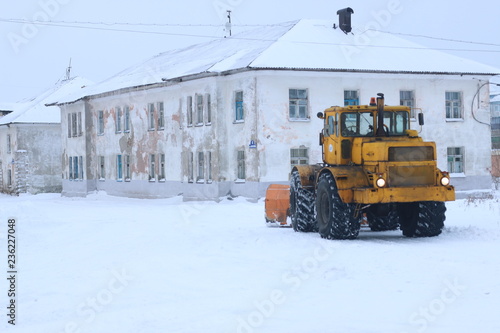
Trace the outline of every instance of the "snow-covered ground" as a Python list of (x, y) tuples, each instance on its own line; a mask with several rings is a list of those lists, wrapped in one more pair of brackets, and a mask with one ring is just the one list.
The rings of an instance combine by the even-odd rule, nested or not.
[(362, 231), (358, 239), (351, 241), (327, 241), (312, 233), (295, 233), (290, 229), (265, 227), (263, 201), (252, 203), (243, 198), (213, 202), (184, 202), (179, 198), (160, 200), (127, 199), (98, 194), (83, 198), (62, 198), (58, 195), (0, 196), (0, 266), (7, 277), (7, 219), (16, 218), (17, 255), (18, 259), (16, 326), (8, 324), (8, 282), (5, 277), (0, 284), (1, 332), (58, 333), (67, 332), (116, 333), (161, 332), (288, 332), (407, 332), (500, 332), (500, 202), (498, 194), (486, 200), (461, 200), (449, 203), (445, 230), (440, 237), (421, 239), (403, 238), (399, 231), (377, 233)]

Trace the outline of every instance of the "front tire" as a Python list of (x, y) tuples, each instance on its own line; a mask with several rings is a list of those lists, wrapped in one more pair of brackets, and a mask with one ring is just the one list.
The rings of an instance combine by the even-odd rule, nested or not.
[(398, 209), (401, 228), (404, 236), (411, 237), (432, 237), (437, 236), (441, 233), (444, 226), (446, 207), (443, 202), (428, 201), (430, 202), (403, 203), (399, 205)]
[(314, 205), (315, 201), (314, 192), (303, 188), (301, 183), (299, 171), (295, 170), (291, 174), (290, 193), (290, 212), (293, 230), (297, 232), (308, 232), (317, 231), (316, 220), (314, 209), (315, 209)]
[(343, 203), (339, 195), (333, 176), (329, 173), (325, 173), (320, 176), (317, 189), (316, 205), (318, 226), (321, 237), (329, 239), (354, 239), (358, 236), (360, 228), (360, 218), (354, 218), (355, 209), (355, 205)]

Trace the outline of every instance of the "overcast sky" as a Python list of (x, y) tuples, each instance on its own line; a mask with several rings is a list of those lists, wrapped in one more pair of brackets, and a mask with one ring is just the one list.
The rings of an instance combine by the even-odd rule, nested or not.
[[(164, 51), (224, 37), (225, 10), (232, 9), (233, 35), (250, 25), (272, 24), (305, 18), (331, 20), (332, 24), (338, 21), (337, 10), (350, 6), (354, 11), (352, 18), (353, 32), (359, 32), (372, 27), (395, 33), (424, 35), (438, 38), (460, 40), (475, 43), (462, 43), (419, 37), (399, 36), (432, 48), (463, 50), (447, 52), (500, 68), (500, 2), (496, 0), (459, 1), (443, 0), (357, 0), (343, 1), (321, 0), (290, 0), (284, 1), (254, 0), (99, 0), (29, 0), (11, 1), (1, 0), (0, 21), (0, 102), (14, 102), (37, 94), (47, 89), (64, 76), (70, 59), (72, 59), (72, 76), (77, 75), (98, 82), (107, 78), (128, 67)], [(51, 22), (79, 28), (42, 25), (34, 25), (28, 21)], [(71, 22), (85, 22), (128, 23), (132, 25), (115, 25), (77, 24)], [(141, 26), (136, 24), (167, 24), (171, 26)], [(21, 23), (12, 23), (12, 20), (25, 20)]]

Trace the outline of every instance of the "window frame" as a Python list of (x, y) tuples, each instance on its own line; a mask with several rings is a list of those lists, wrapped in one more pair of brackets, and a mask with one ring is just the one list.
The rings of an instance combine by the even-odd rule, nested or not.
[(238, 150), (237, 153), (237, 172), (236, 177), (237, 175), (237, 181), (242, 182), (246, 181), (246, 171), (245, 154), (245, 150)]
[(117, 107), (119, 106), (115, 107), (115, 133), (117, 134), (122, 132), (122, 111), (121, 107)]
[(131, 180), (131, 170), (130, 155), (124, 155), (124, 181), (126, 182), (130, 182)]
[[(359, 105), (359, 99), (360, 101), (359, 95), (360, 95), (358, 90), (344, 90), (344, 106), (348, 106), (353, 105), (351, 106)], [(348, 96), (353, 94), (351, 93), (354, 93), (355, 97), (353, 99), (353, 96)]]
[[(446, 120), (449, 121), (463, 121), (463, 110), (464, 112), (463, 105), (463, 92), (461, 91), (446, 91), (445, 94), (445, 102)], [(454, 99), (453, 97), (449, 96), (449, 94), (456, 94), (458, 95), (458, 99)], [(459, 115), (458, 118), (455, 113), (455, 109), (457, 109), (458, 107), (458, 111)], [(460, 102), (459, 103), (459, 105), (456, 105), (452, 104), (456, 101)]]
[(101, 136), (104, 135), (104, 110), (98, 110), (97, 115), (97, 135)]
[(206, 162), (207, 169), (207, 183), (211, 183), (213, 181), (212, 176), (212, 152), (210, 151), (206, 153), (207, 155), (207, 159), (206, 157), (207, 163)]
[(211, 96), (208, 92), (205, 96), (207, 113), (207, 118), (206, 125), (211, 125), (212, 119), (212, 111), (211, 100)]
[(156, 180), (156, 155), (154, 154), (149, 154), (149, 170), (148, 177), (150, 182), (155, 182)]
[[(400, 90), (400, 105), (410, 107), (410, 119), (412, 120), (416, 120), (416, 115), (415, 110), (416, 106), (415, 101), (416, 101), (415, 96), (415, 91), (413, 90)], [(411, 95), (409, 99), (408, 96), (404, 96), (405, 94), (407, 95)]]
[[(308, 88), (288, 88), (289, 93), (288, 96), (289, 105), (288, 116), (290, 121), (310, 121), (309, 108), (309, 92)], [(304, 117), (301, 117), (301, 107), (305, 108)], [(300, 92), (305, 92), (305, 97), (300, 97)], [(292, 96), (292, 92), (295, 92), (294, 96)]]
[(77, 114), (75, 113), (71, 113), (71, 122), (72, 124), (71, 128), (72, 133), (72, 137), (77, 137)]
[(98, 171), (99, 177), (99, 181), (105, 181), (106, 177), (105, 157), (106, 156), (101, 155), (99, 157), (99, 167)]
[[(447, 147), (447, 166), (448, 170), (447, 171), (452, 175), (464, 175), (465, 173), (465, 147)], [(452, 160), (454, 161), (450, 161), (450, 158), (454, 159)], [(456, 158), (457, 158), (461, 159), (457, 161)], [(449, 150), (453, 150), (451, 149), (455, 150), (454, 152)], [(459, 153), (457, 155), (457, 148)], [(457, 164), (459, 170), (455, 170), (457, 169)]]
[(7, 153), (10, 154), (11, 154), (12, 150), (12, 143), (11, 134), (7, 134), (6, 140), (7, 148)]
[(123, 109), (124, 125), (123, 132), (125, 133), (129, 133), (130, 131), (130, 111), (130, 107), (128, 106), (124, 106)]
[[(309, 165), (309, 148), (304, 146), (300, 146), (300, 147), (290, 149), (290, 160), (291, 170), (294, 166), (305, 165)], [(306, 153), (303, 155), (298, 155), (299, 152), (302, 151)], [(295, 158), (299, 163), (293, 163)], [(302, 161), (305, 163), (300, 163)], [(298, 156), (293, 156), (296, 155)]]
[(191, 96), (187, 96), (186, 101), (187, 105), (186, 103), (187, 122), (187, 126), (189, 127), (193, 126), (193, 97)]
[(148, 131), (154, 131), (156, 127), (155, 124), (155, 104), (153, 103), (148, 103), (147, 112), (148, 127)]
[(82, 117), (82, 112), (78, 112), (77, 115), (77, 129), (78, 133), (77, 134), (78, 136), (82, 136), (83, 134)]
[(117, 154), (116, 157), (116, 179), (118, 182), (122, 182), (123, 180), (123, 157), (121, 154)]
[(194, 156), (193, 152), (188, 152), (187, 156), (188, 158), (188, 179), (188, 183), (193, 183), (194, 181)]
[(204, 153), (203, 151), (199, 151), (197, 155), (197, 175), (196, 182), (199, 183), (204, 183), (205, 181), (205, 164)]
[(245, 117), (244, 102), (244, 95), (243, 90), (238, 90), (234, 92), (234, 121), (235, 123), (239, 123), (244, 122)]
[(165, 167), (166, 165), (165, 161), (166, 161), (164, 153), (160, 153), (158, 159), (158, 181), (161, 182), (165, 182), (166, 178), (166, 171)]
[(157, 122), (158, 126), (157, 125), (157, 130), (160, 131), (164, 130), (165, 126), (164, 104), (164, 102), (157, 102), (157, 108), (158, 112), (157, 116), (158, 116)]
[(195, 96), (196, 110), (196, 114), (197, 120), (196, 125), (199, 126), (204, 124), (204, 98), (203, 94), (196, 94)]

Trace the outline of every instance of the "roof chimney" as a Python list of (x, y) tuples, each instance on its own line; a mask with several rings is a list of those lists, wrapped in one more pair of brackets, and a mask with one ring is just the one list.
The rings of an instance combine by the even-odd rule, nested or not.
[(351, 32), (352, 29), (351, 24), (351, 16), (354, 12), (352, 8), (348, 7), (337, 11), (337, 15), (339, 15), (339, 26), (342, 31), (347, 34), (347, 33)]

